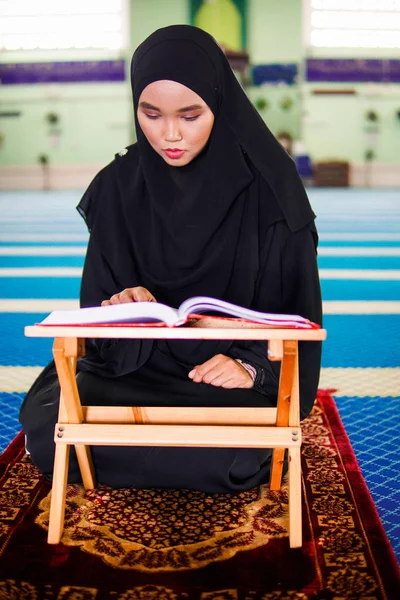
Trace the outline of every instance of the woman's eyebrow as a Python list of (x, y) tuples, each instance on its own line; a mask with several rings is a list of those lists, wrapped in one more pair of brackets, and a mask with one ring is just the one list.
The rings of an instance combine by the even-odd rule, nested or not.
[[(180, 109), (176, 112), (182, 113), (189, 112), (195, 110), (199, 110), (203, 108), (202, 106), (198, 104), (194, 104)], [(139, 103), (140, 107), (146, 109), (161, 112), (159, 108), (152, 105), (146, 102), (143, 101)]]
[(190, 112), (190, 111), (202, 109), (202, 106), (197, 104), (195, 104), (179, 109), (178, 113), (179, 112), (182, 113), (186, 112)]
[(139, 106), (146, 109), (153, 110), (160, 112), (161, 112), (160, 109), (146, 102), (141, 102), (140, 101)]

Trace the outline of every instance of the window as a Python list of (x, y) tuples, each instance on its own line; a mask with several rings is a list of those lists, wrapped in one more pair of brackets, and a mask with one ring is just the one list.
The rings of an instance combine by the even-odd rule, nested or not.
[(123, 23), (125, 0), (0, 0), (0, 49), (9, 51), (28, 50), (99, 49), (119, 50), (125, 46), (125, 35)]
[(305, 18), (308, 22), (306, 34), (306, 45), (315, 47), (378, 48), (400, 48), (400, 0), (305, 0)]

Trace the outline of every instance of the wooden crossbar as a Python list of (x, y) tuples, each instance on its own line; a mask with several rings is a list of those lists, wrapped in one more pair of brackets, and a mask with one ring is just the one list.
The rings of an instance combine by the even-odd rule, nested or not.
[(78, 425), (58, 423), (55, 432), (55, 443), (60, 444), (83, 444), (107, 446), (173, 446), (259, 448), (275, 447), (280, 448), (296, 447), (301, 445), (301, 428), (278, 427), (272, 428), (253, 426), (175, 425), (147, 425), (84, 424)]
[(82, 408), (84, 423), (130, 423), (187, 425), (200, 423), (204, 425), (271, 425), (276, 423), (277, 408), (270, 408), (258, 407), (253, 410), (245, 407), (137, 407), (86, 406)]

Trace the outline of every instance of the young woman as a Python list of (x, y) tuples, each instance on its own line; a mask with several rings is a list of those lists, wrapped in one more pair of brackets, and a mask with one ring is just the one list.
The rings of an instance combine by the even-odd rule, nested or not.
[[(294, 164), (253, 108), (235, 77), (221, 49), (209, 34), (191, 26), (172, 26), (157, 31), (137, 48), (132, 61), (132, 85), (137, 136), (137, 143), (120, 152), (94, 179), (77, 207), (89, 227), (90, 235), (81, 286), (81, 307), (146, 300), (177, 306), (186, 298), (197, 295), (211, 296), (261, 311), (299, 314), (321, 323), (321, 300), (316, 258), (317, 237), (313, 213)], [(279, 364), (268, 362), (265, 342), (114, 340), (89, 340), (86, 356), (79, 361), (77, 379), (83, 404), (158, 406), (276, 406)], [(92, 452), (98, 481), (113, 486), (190, 488), (213, 492), (232, 492), (247, 489), (269, 480), (271, 450), (238, 449), (139, 447), (92, 447)], [(37, 467), (50, 478), (52, 474), (54, 451), (53, 437), (60, 391), (52, 362), (29, 390), (19, 416), (27, 437), (27, 446)], [(320, 343), (300, 344), (301, 415), (304, 419), (311, 409), (317, 388), (320, 364)], [(80, 481), (76, 458), (72, 452), (69, 481)]]

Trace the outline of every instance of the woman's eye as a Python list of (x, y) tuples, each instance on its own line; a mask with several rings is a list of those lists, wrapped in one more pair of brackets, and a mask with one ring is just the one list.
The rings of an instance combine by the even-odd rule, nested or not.
[(193, 116), (188, 116), (184, 117), (184, 120), (187, 121), (194, 121), (198, 119), (200, 115), (197, 115)]
[(145, 113), (147, 118), (154, 120), (158, 119), (160, 115), (152, 114)]

